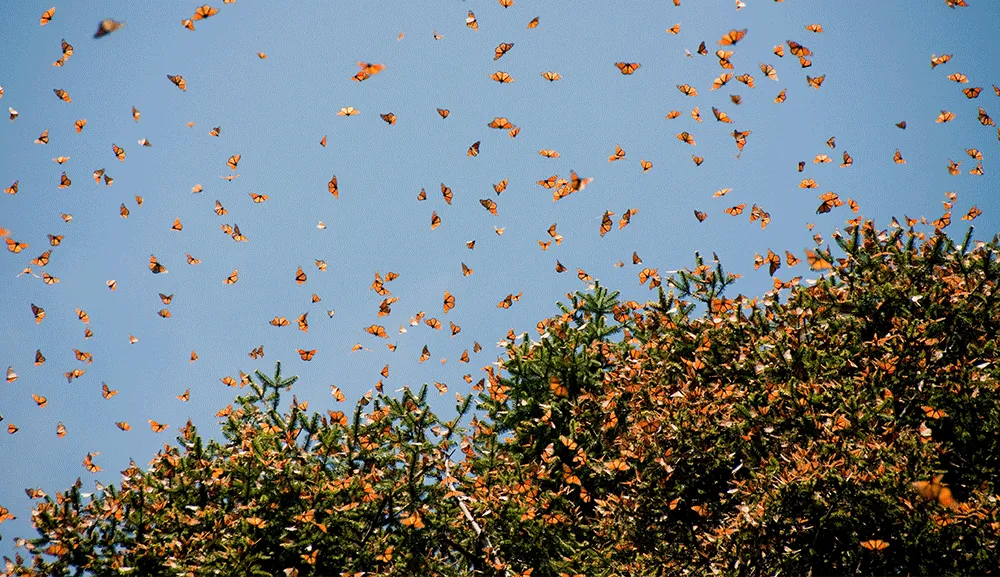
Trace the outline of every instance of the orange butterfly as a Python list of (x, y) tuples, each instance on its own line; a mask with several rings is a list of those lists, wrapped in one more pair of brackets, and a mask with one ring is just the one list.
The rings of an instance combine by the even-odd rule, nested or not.
[(317, 350), (309, 350), (297, 349), (298, 354), (299, 352), (300, 358), (304, 361), (311, 361), (315, 354), (316, 354)]
[(808, 85), (815, 88), (817, 90), (819, 89), (825, 79), (825, 74), (815, 78), (809, 77), (807, 74), (806, 78)]
[(693, 97), (697, 96), (697, 92), (695, 88), (687, 84), (683, 84), (681, 85), (677, 85), (678, 90), (684, 95)]
[(501, 43), (496, 47), (495, 52), (494, 60), (498, 60), (511, 49), (515, 45), (512, 43)]
[(395, 124), (397, 119), (396, 114), (389, 112), (384, 114), (380, 114), (380, 117), (386, 122), (391, 125)]
[(197, 8), (191, 20), (199, 20), (211, 17), (219, 13), (219, 9), (214, 8), (208, 5), (204, 5), (198, 8)]
[(466, 19), (466, 23), (467, 27), (476, 31), (479, 29), (477, 20), (474, 13), (470, 10)]
[(52, 7), (43, 13), (40, 18), (40, 26), (44, 26), (48, 24), (52, 19), (56, 11), (56, 7)]
[(620, 71), (623, 75), (629, 75), (633, 74), (636, 70), (640, 68), (640, 63), (618, 62), (614, 64)]
[(153, 432), (158, 433), (162, 432), (168, 428), (170, 424), (163, 424), (149, 418), (148, 422)]
[(562, 78), (558, 73), (549, 71), (541, 73), (541, 76), (548, 81), (553, 82)]
[(222, 282), (229, 285), (235, 284), (238, 280), (238, 269), (234, 269), (234, 271)]
[(178, 75), (168, 75), (167, 76), (170, 81), (183, 91), (186, 91), (186, 81), (182, 76)]
[(718, 43), (720, 45), (735, 45), (745, 37), (748, 31), (747, 29), (737, 30), (733, 29), (722, 37)]

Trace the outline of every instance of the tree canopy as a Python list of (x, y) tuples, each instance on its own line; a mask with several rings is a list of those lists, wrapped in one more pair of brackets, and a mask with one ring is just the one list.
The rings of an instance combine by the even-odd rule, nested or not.
[(537, 323), (537, 335), (510, 335), (506, 352), (444, 422), (427, 404), (427, 386), (395, 396), (367, 394), (352, 413), (309, 413), (307, 403), (286, 400), (296, 378), (257, 371), (236, 404), (221, 410), (222, 439), (205, 441), (192, 423), (144, 469), (133, 464), (118, 483), (85, 494), (82, 480), (53, 497), (34, 489), (36, 538), (17, 541), (24, 554), (7, 560), (4, 575), (134, 574), (139, 575), (503, 575), (507, 576), (849, 574), (996, 574), (1000, 565), (1000, 520), (996, 492), (1000, 461), (998, 241), (957, 243), (939, 231), (931, 236), (895, 225), (884, 231), (865, 220), (834, 236), (843, 256), (817, 249), (811, 267), (825, 274), (813, 282), (791, 281), (758, 298), (725, 297), (736, 277), (697, 255), (696, 265), (669, 278), (651, 303), (625, 302), (603, 286), (568, 296), (556, 315)]

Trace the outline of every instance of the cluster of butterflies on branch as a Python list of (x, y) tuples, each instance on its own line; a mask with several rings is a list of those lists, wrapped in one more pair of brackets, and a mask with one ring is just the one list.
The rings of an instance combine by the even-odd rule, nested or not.
[[(775, 45), (767, 57), (771, 62), (756, 61), (751, 70), (737, 73), (739, 44), (751, 33), (748, 29), (731, 29), (717, 40), (714, 55), (703, 40), (694, 52), (685, 51), (688, 58), (714, 58), (719, 63), (719, 75), (701, 82), (693, 79), (675, 86), (684, 97), (697, 98), (701, 93), (720, 90), (734, 81), (753, 90), (760, 84), (779, 81), (778, 63), (790, 61), (801, 70), (811, 68), (816, 54), (800, 40), (790, 39)], [(687, 113), (695, 124), (675, 133), (678, 141), (697, 150), (696, 130), (705, 121), (724, 126), (739, 158), (753, 141), (753, 131), (737, 122), (742, 96), (733, 93), (728, 111), (711, 105), (711, 117), (696, 105)], [(552, 193), (553, 203), (583, 190), (594, 180), (571, 170), (568, 175), (540, 175), (536, 185)], [(31, 258), (21, 274), (36, 277), (49, 286), (61, 281), (45, 269), (65, 236), (48, 233), (49, 248)], [(376, 317), (388, 316), (398, 299), (388, 288), (398, 273), (375, 274), (370, 289), (381, 298)], [(616, 227), (623, 230), (641, 210), (628, 206), (620, 214), (607, 210), (600, 217), (598, 233), (602, 238)], [(766, 255), (755, 254), (754, 269), (766, 266), (772, 277), (784, 263), (791, 268), (804, 260), (789, 251), (782, 256), (769, 250)], [(735, 217), (745, 213), (765, 230), (772, 218), (763, 205), (740, 203), (724, 208), (721, 213)], [(820, 193), (817, 214), (828, 213), (846, 204), (855, 213), (859, 212), (858, 202), (850, 198), (842, 200), (836, 192)], [(194, 32), (197, 24), (220, 14), (220, 9), (205, 4), (180, 21), (181, 27)], [(478, 199), (484, 210), (496, 217), (502, 209), (499, 202), (509, 184), (508, 177), (491, 184), (497, 197)], [(387, 66), (380, 63), (358, 62), (358, 71), (348, 79), (354, 82), (372, 82)], [(64, 373), (68, 382), (83, 377), (94, 358), (92, 353), (74, 348), (75, 359), (82, 364)], [(516, 139), (522, 128), (506, 117), (496, 117), (482, 124)], [(966, 75), (956, 71), (946, 77), (960, 86), (967, 100), (977, 100), (985, 90), (982, 86), (963, 87), (970, 82)], [(167, 255), (162, 262), (154, 253), (147, 260), (150, 274), (161, 275), (181, 260), (179, 255)], [(17, 256), (32, 246), (12, 231), (0, 228), (8, 252)], [(279, 315), (263, 322), (279, 328), (295, 324), (300, 331), (309, 332), (308, 311), (293, 320)], [(646, 72), (639, 61), (608, 62), (608, 70), (629, 77)], [(807, 250), (804, 258), (814, 271), (833, 268), (827, 252)], [(52, 183), (60, 189), (72, 187), (74, 183), (67, 171), (60, 170), (72, 158), (60, 155), (52, 159), (61, 173)], [(658, 269), (644, 266), (638, 273), (639, 283), (653, 289), (663, 284)], [(436, 330), (446, 330), (443, 321), (422, 311), (410, 318), (410, 326), (424, 325)], [(829, 150), (815, 155), (810, 163), (815, 166), (835, 163), (836, 138), (830, 137), (825, 143)], [(240, 153), (219, 159), (231, 172), (220, 177), (230, 182), (239, 177)], [(107, 19), (99, 23), (94, 39), (123, 30), (125, 23)], [(564, 241), (554, 223), (547, 230), (548, 239), (537, 241), (542, 252)], [(389, 339), (392, 330), (376, 322), (358, 330), (378, 339)], [(112, 187), (115, 179), (102, 166), (91, 173), (96, 186)], [(976, 165), (967, 174), (983, 176), (983, 153), (975, 147), (965, 151)], [(219, 228), (235, 242), (249, 242), (239, 225), (226, 223)], [(950, 192), (943, 217), (929, 223), (941, 229), (949, 224), (956, 195)], [(65, 67), (74, 53), (74, 47), (65, 39), (61, 40), (61, 55), (52, 66)], [(515, 42), (502, 42), (492, 52), (496, 63), (515, 51)], [(827, 76), (806, 74), (802, 81), (808, 87), (820, 91)], [(628, 153), (620, 145), (609, 146), (609, 163), (625, 161)], [(501, 85), (516, 82), (512, 73), (499, 69), (488, 77)], [(442, 316), (456, 307), (456, 297), (446, 289), (441, 299)], [(508, 310), (524, 294), (511, 292), (497, 302), (495, 307)], [(76, 308), (77, 319), (83, 324), (85, 340), (93, 336), (87, 311)], [(163, 307), (156, 314), (169, 319), (173, 294), (158, 293)], [(124, 220), (143, 203), (143, 196), (135, 195), (135, 209), (122, 202), (117, 215)], [(180, 74), (167, 74), (168, 81), (179, 90), (187, 93), (188, 81)], [(109, 149), (116, 161), (125, 162), (128, 154), (123, 146), (111, 141)], [(977, 106), (977, 120), (984, 126), (993, 127), (995, 123), (983, 106)], [(46, 308), (32, 302), (30, 313), (38, 325), (46, 318)], [(219, 380), (228, 386), (247, 384), (249, 377), (241, 372), (238, 379), (227, 375)], [(66, 104), (74, 103), (69, 91), (63, 87), (53, 88), (54, 97)], [(309, 275), (300, 266), (287, 280), (303, 286)], [(336, 200), (340, 195), (340, 184), (334, 174), (327, 184), (327, 192)], [(241, 280), (236, 267), (229, 274), (214, 281), (233, 286)], [(953, 55), (931, 55), (931, 69), (948, 64)], [(439, 189), (446, 205), (451, 205), (455, 195), (450, 187), (442, 182)], [(479, 21), (471, 10), (464, 20), (468, 30), (479, 31)], [(178, 233), (186, 228), (179, 217), (164, 223), (164, 227)], [(295, 349), (302, 361), (310, 361), (319, 353), (317, 349)], [(846, 150), (841, 150), (839, 168), (850, 168), (855, 160)], [(57, 17), (54, 7), (41, 14), (40, 26), (47, 26)], [(93, 473), (102, 470), (92, 459), (97, 453), (88, 453), (82, 464)], [(349, 118), (363, 113), (353, 106), (344, 106), (335, 114)], [(431, 231), (442, 225), (442, 216), (434, 209), (428, 217)], [(792, 288), (802, 277), (784, 281), (774, 278), (774, 289)], [(388, 126), (396, 125), (398, 116), (391, 111), (377, 113)], [(823, 25), (811, 22), (803, 27), (807, 34), (823, 34)], [(946, 123), (956, 119), (956, 113), (943, 110), (934, 122)], [(549, 83), (564, 78), (556, 71), (546, 70), (539, 73)], [(820, 188), (815, 178), (806, 177), (798, 184), (801, 189)], [(787, 88), (779, 88), (772, 101), (779, 106), (788, 98)], [(170, 425), (149, 418), (149, 427), (155, 432), (165, 431)], [(17, 179), (2, 190), (10, 196), (21, 193)], [(13, 365), (6, 370), (6, 383), (18, 381), (18, 371)], [(671, 124), (686, 115), (679, 110), (670, 110), (665, 117)], [(79, 135), (87, 128), (87, 118), (74, 121), (72, 128)], [(947, 170), (953, 175), (959, 175), (961, 161), (948, 160)], [(468, 157), (479, 157), (481, 141), (475, 141), (467, 150)], [(561, 158), (555, 149), (540, 149), (537, 154), (550, 159)], [(251, 203), (267, 203), (269, 195), (249, 193)], [(642, 172), (653, 171), (653, 163), (642, 157), (638, 162)], [(188, 266), (198, 266), (202, 260), (188, 253), (183, 256)], [(51, 140), (46, 128), (34, 142), (46, 146)], [(42, 366), (47, 359), (39, 348), (33, 360), (34, 366)], [(974, 205), (962, 219), (971, 221), (982, 213)], [(213, 210), (220, 218), (229, 212), (218, 199)], [(255, 360), (264, 356), (263, 344), (247, 353)], [(449, 320), (447, 329), (453, 337), (461, 333), (461, 327)], [(38, 407), (43, 408), (49, 403), (47, 397), (31, 394)], [(102, 396), (109, 400), (118, 393), (103, 383)], [(700, 223), (709, 218), (709, 211), (694, 210), (694, 216)], [(965, 0), (944, 0), (952, 8), (967, 6)], [(528, 30), (538, 29), (540, 20), (537, 16), (526, 23)], [(461, 272), (464, 278), (476, 272), (462, 261)], [(421, 351), (419, 362), (427, 361), (431, 355), (426, 344)], [(900, 165), (907, 162), (898, 148), (892, 160)], [(576, 269), (580, 281), (594, 280), (583, 269)], [(699, 167), (706, 159), (693, 152), (690, 160)], [(220, 125), (209, 130), (209, 136), (219, 138), (223, 131)], [(428, 193), (422, 188), (416, 195), (416, 202), (427, 201)], [(450, 109), (436, 108), (441, 120), (449, 119)], [(556, 259), (555, 271), (562, 274), (570, 269)], [(863, 542), (865, 548), (880, 549), (884, 542)], [(468, 348), (457, 359), (463, 363), (471, 362)], [(135, 123), (140, 122), (141, 112), (133, 106), (131, 113)], [(327, 262), (316, 258), (317, 271), (326, 271)], [(497, 0), (504, 9), (512, 7), (516, 0)], [(679, 23), (665, 31), (678, 36), (682, 29)], [(116, 291), (119, 282), (109, 278), (106, 289)], [(17, 120), (20, 113), (9, 106), (10, 122)], [(636, 251), (632, 253), (632, 265), (644, 264)], [(129, 422), (116, 421), (119, 430), (131, 430)], [(190, 399), (190, 388), (176, 397), (184, 402)], [(60, 422), (55, 433), (60, 437), (66, 436), (66, 429)], [(716, 190), (714, 198), (724, 197), (732, 188)], [(331, 392), (340, 401), (345, 397), (335, 386)], [(799, 173), (806, 171), (806, 159), (796, 165)], [(475, 340), (471, 347), (474, 355), (483, 349)], [(7, 432), (18, 433), (18, 426), (8, 422)], [(434, 382), (440, 392), (447, 392), (447, 384)], [(204, 187), (197, 183), (190, 192), (200, 194)], [(389, 376), (388, 364), (379, 373), (383, 379)], [(147, 138), (137, 143), (145, 148), (153, 145)], [(188, 361), (198, 361), (198, 354), (192, 349)], [(328, 139), (324, 134), (317, 144), (325, 148)], [(908, 227), (927, 220), (907, 219)], [(468, 250), (475, 250), (475, 239), (465, 243)], [(72, 214), (60, 214), (65, 223), (72, 221)], [(310, 303), (320, 303), (321, 297), (314, 293)], [(129, 344), (136, 344), (139, 339), (129, 333)], [(267, 53), (256, 52), (258, 59), (267, 60)], [(902, 130), (907, 129), (905, 120), (895, 125)], [(814, 238), (818, 246), (824, 242), (818, 233)], [(396, 349), (394, 342), (385, 344), (390, 352)], [(504, 234), (504, 228), (494, 227), (497, 236)], [(745, 7), (744, 1), (736, 0), (736, 9)], [(434, 40), (445, 39), (434, 29)], [(993, 85), (992, 89), (1000, 98), (1000, 87)], [(467, 373), (465, 381), (470, 384), (475, 380)], [(224, 417), (231, 406), (217, 413)], [(223, 0), (223, 4), (234, 4), (237, 0)], [(359, 342), (352, 350), (365, 349)], [(515, 339), (512, 329), (506, 339)], [(472, 388), (482, 388), (482, 379)], [(5, 93), (0, 85), (0, 99)]]

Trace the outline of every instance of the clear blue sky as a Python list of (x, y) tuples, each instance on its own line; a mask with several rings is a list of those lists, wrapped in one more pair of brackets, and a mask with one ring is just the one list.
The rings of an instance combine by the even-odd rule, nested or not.
[[(0, 254), (0, 370), (13, 365), (19, 380), (0, 386), (0, 415), (21, 431), (0, 434), (0, 503), (19, 518), (0, 527), (7, 553), (14, 536), (29, 534), (27, 486), (55, 492), (76, 480), (116, 482), (131, 457), (142, 466), (190, 417), (206, 434), (217, 430), (214, 414), (238, 393), (218, 379), (283, 361), (286, 373), (302, 377), (294, 392), (317, 409), (335, 408), (329, 385), (341, 387), (351, 403), (378, 382), (383, 365), (391, 365), (386, 390), (440, 381), (451, 389), (433, 404), (447, 414), (467, 372), (478, 380), (507, 330), (532, 331), (566, 293), (587, 287), (576, 276), (577, 267), (634, 300), (650, 298), (630, 261), (633, 250), (660, 271), (693, 265), (693, 252), (717, 253), (730, 271), (745, 274), (734, 290), (756, 296), (772, 286), (768, 275), (752, 269), (754, 252), (801, 252), (853, 216), (846, 206), (816, 216), (817, 195), (830, 190), (859, 201), (862, 212), (884, 227), (890, 215), (939, 217), (946, 190), (959, 193), (952, 234), (965, 232), (959, 217), (974, 203), (985, 213), (975, 222), (979, 238), (998, 231), (997, 130), (977, 122), (977, 105), (1000, 120), (998, 44), (999, 3), (983, 0), (953, 11), (941, 1), (853, 3), (753, 0), (736, 12), (733, 0), (602, 2), (517, 2), (506, 10), (494, 0), (372, 3), (213, 3), (221, 12), (190, 31), (179, 25), (198, 5), (179, 2), (75, 2), (8, 1), (0, 27), (0, 107), (19, 110), (16, 122), (0, 122), (0, 186), (20, 181), (17, 195), (0, 194), (0, 225), (30, 248)], [(755, 76), (753, 90), (734, 80), (717, 92), (708, 89), (722, 70), (714, 53), (723, 33), (748, 28), (732, 59), (736, 72)], [(584, 190), (556, 203), (535, 181), (572, 170), (594, 181)], [(49, 247), (46, 234), (65, 235), (44, 271), (61, 279), (55, 286), (19, 272)], [(388, 317), (376, 318), (380, 297), (369, 289), (375, 271), (400, 273), (388, 286), (399, 300)], [(789, 39), (811, 48), (813, 66), (803, 71), (793, 55), (775, 56), (771, 48)], [(362, 83), (352, 81), (357, 61), (383, 63), (386, 70)], [(91, 36), (104, 17), (127, 22), (124, 28), (98, 40)], [(500, 115), (523, 129), (515, 139), (485, 125)], [(408, 324), (418, 310), (443, 322), (445, 331)], [(747, 218), (755, 202), (772, 214), (767, 230)], [(753, 131), (740, 159), (730, 132), (735, 128)], [(54, 67), (63, 37), (76, 49), (64, 67)], [(985, 176), (967, 174), (976, 164), (963, 150), (981, 149)], [(476, 339), (485, 349), (466, 366), (457, 359)], [(239, 179), (227, 183), (226, 159), (240, 153)], [(174, 294), (170, 319), (161, 319), (159, 293)], [(552, 222), (565, 241), (540, 251)], [(249, 242), (237, 243), (219, 229), (237, 223)], [(88, 451), (105, 471), (93, 476), (80, 465)], [(115, 179), (113, 186), (96, 185), (90, 174), (100, 167)], [(89, 312), (93, 337), (86, 340), (75, 308)], [(615, 229), (600, 238), (601, 214), (614, 211)], [(930, 54), (954, 53), (951, 62), (931, 70)], [(508, 292), (525, 295), (508, 310), (495, 308)], [(373, 322), (387, 327), (388, 341), (364, 333)], [(153, 276), (147, 266), (152, 253), (170, 272)], [(640, 211), (623, 231), (616, 222), (628, 207)], [(635, 75), (622, 76), (617, 61), (642, 63)], [(40, 28), (38, 17), (55, 2), (57, 10), (50, 24)], [(456, 296), (456, 309), (442, 315), (444, 290)], [(735, 119), (733, 126), (714, 121), (713, 105)], [(777, 272), (782, 279), (807, 273), (803, 264)], [(94, 353), (91, 366), (76, 361), (73, 348)], [(295, 329), (295, 318), (309, 311), (309, 333)], [(516, 82), (500, 85), (488, 76), (506, 70)], [(31, 302), (47, 310), (40, 326), (31, 318)], [(947, 159), (962, 160), (960, 177), (947, 174)], [(780, 80), (767, 80), (757, 66), (774, 65)], [(978, 100), (967, 100), (960, 88), (984, 87)], [(492, 60), (500, 42), (515, 44), (500, 61)], [(820, 90), (807, 87), (805, 75), (826, 77)], [(68, 385), (62, 374), (76, 367), (87, 372)], [(111, 400), (101, 398), (102, 381), (121, 392)], [(748, 203), (741, 217), (726, 216), (723, 208)], [(153, 434), (147, 419), (171, 424), (165, 433)], [(296, 348), (319, 350), (311, 362), (300, 361)], [(490, 215), (478, 201), (495, 199), (500, 216)], [(942, 109), (958, 115), (950, 124), (934, 123)], [(293, 326), (274, 329), (267, 321), (285, 315)], [(167, 74), (186, 78), (186, 93), (169, 83)], [(326, 192), (332, 175), (339, 179), (340, 199)], [(455, 192), (450, 207), (441, 199), (441, 182)], [(674, 86), (694, 85), (699, 96), (686, 98)], [(627, 152), (624, 160), (608, 163), (617, 143)], [(464, 24), (469, 9), (478, 17), (478, 33)], [(696, 137), (695, 148), (674, 137), (683, 130)], [(506, 177), (510, 185), (498, 198), (491, 186)], [(687, 58), (704, 39), (710, 55)], [(852, 168), (839, 168), (843, 149), (855, 159)], [(804, 176), (818, 181), (819, 189), (797, 188)], [(956, 71), (969, 76), (962, 86), (945, 78)], [(293, 282), (298, 265), (309, 275), (302, 286)], [(550, 84), (539, 75), (550, 69), (563, 77)], [(391, 110), (399, 119), (392, 127), (378, 117)], [(352, 118), (335, 115), (349, 105), (361, 112)], [(829, 154), (834, 164), (813, 165), (817, 154)], [(127, 151), (124, 163), (114, 158), (112, 143)], [(473, 141), (482, 141), (478, 157), (465, 155)], [(54, 97), (56, 88), (70, 92), (72, 104)], [(230, 213), (220, 218), (212, 211), (217, 199)], [(48, 407), (38, 409), (31, 394), (48, 397)], [(262, 205), (250, 202), (250, 192), (270, 196)], [(542, 158), (539, 149), (556, 149), (561, 158)], [(81, 135), (72, 126), (80, 117), (89, 120)], [(197, 267), (186, 264), (185, 252), (203, 260)], [(73, 185), (56, 188), (64, 169)], [(49, 145), (32, 142), (49, 128)], [(132, 423), (130, 433), (115, 428), (120, 419)], [(236, 267), (238, 284), (221, 282)], [(711, 197), (721, 187), (734, 189), (722, 199)], [(263, 360), (246, 355), (264, 344)], [(36, 348), (48, 361), (33, 367)], [(463, 328), (451, 339), (448, 320)], [(908, 163), (892, 162), (897, 147)], [(417, 363), (425, 344), (432, 358)], [(190, 387), (189, 403), (174, 398)], [(443, 223), (430, 230), (433, 210)], [(476, 270), (463, 278), (461, 262)], [(785, 87), (786, 103), (772, 100)], [(803, 27), (822, 23), (820, 35)], [(555, 273), (558, 258), (570, 271)], [(690, 118), (697, 105), (704, 123)], [(69, 433), (57, 439), (59, 421)], [(709, 213), (701, 224), (693, 210)]]

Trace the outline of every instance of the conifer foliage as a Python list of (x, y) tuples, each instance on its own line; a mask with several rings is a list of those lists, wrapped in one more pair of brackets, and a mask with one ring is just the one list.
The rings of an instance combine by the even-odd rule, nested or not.
[(204, 441), (191, 424), (145, 468), (129, 467), (118, 486), (99, 487), (87, 497), (80, 481), (54, 498), (38, 492), (33, 518), (39, 537), (20, 541), (19, 557), (7, 560), (5, 574), (134, 574), (562, 576), (596, 575), (919, 574), (995, 574), (1000, 566), (997, 480), (1000, 476), (999, 241), (957, 243), (939, 231), (929, 236), (897, 226), (881, 231), (865, 220), (834, 236), (841, 256), (818, 249), (813, 267), (826, 273), (815, 281), (753, 298), (725, 296), (736, 277), (696, 255), (696, 265), (663, 281), (670, 288), (651, 303), (625, 302), (598, 283), (592, 292), (571, 294), (557, 315), (537, 323), (537, 341), (526, 334), (508, 343), (507, 356), (487, 368), (476, 414), (469, 416), (474, 396), (460, 397), (455, 418), (445, 423), (427, 407), (427, 389), (362, 398), (352, 415), (309, 413), (307, 405), (285, 395), (296, 379), (257, 372), (248, 392), (222, 412), (224, 442)]

